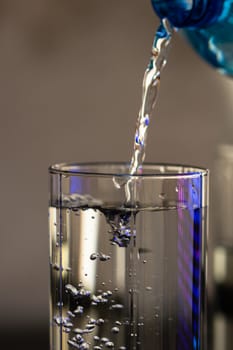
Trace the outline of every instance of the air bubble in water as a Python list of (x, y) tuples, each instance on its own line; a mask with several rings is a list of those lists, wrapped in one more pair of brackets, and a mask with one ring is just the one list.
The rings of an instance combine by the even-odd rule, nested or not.
[(71, 328), (64, 328), (64, 332), (66, 333), (70, 333), (71, 332)]
[(97, 350), (102, 350), (102, 347), (98, 346), (94, 346), (94, 348), (92, 349)]
[(83, 343), (84, 339), (83, 338), (80, 334), (77, 334), (75, 338), (75, 339), (79, 344), (82, 343)]
[(105, 337), (103, 337), (100, 339), (102, 343), (105, 343), (109, 341), (109, 339)]
[(120, 348), (119, 346), (119, 350), (126, 350), (126, 347), (125, 346), (121, 346)]
[(105, 343), (105, 346), (109, 348), (113, 348), (114, 347), (114, 343), (110, 341), (109, 341)]
[(98, 258), (99, 254), (97, 253), (92, 253), (90, 256), (90, 260), (96, 260)]
[(115, 304), (110, 307), (113, 309), (123, 309), (124, 306), (121, 304)]
[(79, 345), (75, 342), (71, 340), (69, 340), (67, 341), (68, 345), (70, 345), (72, 347), (79, 349)]
[(89, 348), (89, 344), (85, 342), (81, 344), (80, 349), (81, 350), (88, 350)]
[(61, 267), (61, 270), (59, 265), (55, 263), (54, 265), (53, 263), (53, 266), (54, 270), (58, 271), (63, 270)]
[(111, 329), (112, 333), (116, 334), (119, 333), (119, 328), (118, 327), (114, 327)]
[(146, 262), (147, 264), (147, 260), (143, 260), (144, 265)]
[(94, 318), (90, 318), (90, 321), (89, 319), (88, 324), (96, 324), (96, 320)]
[(108, 255), (103, 254), (101, 253), (99, 257), (100, 262), (101, 261), (105, 261), (110, 260), (111, 257)]
[(71, 321), (70, 323), (68, 319), (64, 319), (64, 323), (63, 321), (64, 327), (71, 328), (69, 327), (73, 327), (73, 323)]
[(99, 336), (95, 336), (93, 337), (94, 341), (99, 341), (100, 340)]
[(54, 321), (58, 326), (63, 325), (65, 327), (72, 327), (73, 325), (70, 321), (70, 320), (71, 319), (58, 316), (55, 316), (53, 319)]
[(105, 319), (99, 318), (96, 322), (97, 325), (101, 325), (104, 324), (105, 321), (103, 320)]
[(147, 291), (151, 291), (152, 289), (152, 287), (148, 286), (146, 288)]
[(161, 193), (160, 192), (159, 197), (161, 200), (165, 200), (166, 196), (166, 194), (165, 193)]
[(73, 296), (77, 296), (79, 293), (77, 289), (78, 288), (76, 288), (72, 285), (71, 284), (67, 284), (65, 287), (66, 292), (71, 294)]
[(79, 306), (74, 310), (74, 314), (76, 315), (80, 314), (83, 314), (84, 310), (84, 307), (83, 306)]
[(83, 330), (79, 328), (76, 328), (72, 331), (76, 334), (82, 334), (85, 332)]
[(59, 326), (63, 324), (63, 320), (62, 317), (54, 317), (54, 322)]
[(121, 326), (123, 324), (119, 321), (115, 321), (115, 323), (117, 326)]
[(75, 317), (75, 314), (71, 311), (67, 311), (67, 315), (73, 318)]
[(86, 327), (87, 330), (90, 331), (91, 331), (95, 328), (95, 324), (87, 324)]

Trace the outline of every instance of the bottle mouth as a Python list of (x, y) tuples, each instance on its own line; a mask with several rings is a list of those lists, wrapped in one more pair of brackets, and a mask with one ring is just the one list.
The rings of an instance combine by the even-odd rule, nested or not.
[(154, 10), (161, 19), (167, 18), (172, 25), (177, 28), (198, 28), (205, 27), (217, 21), (222, 12), (223, 8), (223, 2), (218, 0), (152, 0), (152, 5)]

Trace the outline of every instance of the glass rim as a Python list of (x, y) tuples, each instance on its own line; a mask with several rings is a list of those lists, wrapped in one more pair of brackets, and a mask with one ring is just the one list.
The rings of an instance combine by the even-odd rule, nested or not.
[[(202, 167), (186, 165), (182, 164), (170, 163), (160, 163), (146, 162), (143, 164), (142, 173), (131, 174), (128, 172), (126, 170), (129, 169), (130, 164), (126, 162), (79, 162), (81, 163), (73, 162), (67, 163), (58, 163), (54, 164), (49, 167), (49, 174), (58, 174), (66, 176), (86, 176), (107, 177), (111, 177), (115, 176), (124, 177), (129, 176), (135, 178), (179, 178), (194, 178), (202, 176), (208, 176), (209, 170)], [(125, 169), (124, 172), (120, 172), (120, 170)], [(156, 169), (160, 171), (156, 173)], [(112, 168), (114, 171), (109, 170)], [(149, 170), (151, 172), (145, 172)], [(90, 169), (93, 168), (93, 171)]]

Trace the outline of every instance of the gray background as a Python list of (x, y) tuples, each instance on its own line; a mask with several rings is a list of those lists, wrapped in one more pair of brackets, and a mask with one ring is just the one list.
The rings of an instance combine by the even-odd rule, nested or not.
[[(50, 163), (69, 161), (121, 160), (126, 161), (130, 159), (136, 119), (140, 103), (143, 72), (148, 62), (153, 37), (158, 21), (152, 11), (149, 0), (49, 0), (9, 0), (0, 2), (0, 109), (1, 113), (0, 144), (1, 174), (0, 186), (1, 202), (0, 264), (1, 268), (0, 305), (0, 329), (13, 325), (21, 326), (48, 326), (48, 251), (47, 218), (48, 182), (47, 169)], [(169, 61), (162, 77), (159, 101), (150, 126), (147, 153), (147, 161), (179, 162), (200, 165), (213, 169), (218, 143), (233, 141), (232, 97), (233, 85), (229, 79), (221, 76), (200, 59), (177, 33), (174, 39)]]

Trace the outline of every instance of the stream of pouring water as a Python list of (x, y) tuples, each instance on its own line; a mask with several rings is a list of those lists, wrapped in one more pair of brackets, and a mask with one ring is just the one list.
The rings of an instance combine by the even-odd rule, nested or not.
[(168, 50), (170, 46), (172, 35), (172, 29), (166, 19), (160, 25), (155, 35), (154, 42), (153, 41), (151, 56), (149, 64), (144, 74), (143, 82), (142, 99), (141, 108), (140, 108), (137, 122), (134, 143), (133, 155), (132, 156), (130, 168), (130, 175), (135, 174), (141, 170), (145, 157), (145, 152), (147, 136), (147, 133), (151, 115), (156, 103), (159, 91), (160, 77), (162, 70), (166, 64), (168, 55)]
[[(151, 56), (148, 66), (144, 74), (142, 90), (142, 99), (141, 108), (140, 108), (136, 125), (136, 130), (134, 140), (133, 154), (132, 154), (129, 172), (130, 175), (140, 174), (142, 172), (142, 168), (145, 157), (145, 153), (148, 130), (151, 116), (157, 100), (159, 89), (161, 73), (166, 64), (172, 37), (173, 29), (165, 18), (161, 23), (156, 32), (152, 47)], [(120, 179), (115, 176), (114, 181), (115, 185), (119, 188), (125, 185), (126, 198), (126, 202), (130, 203), (134, 202), (134, 189), (132, 185), (133, 178), (131, 177)]]

